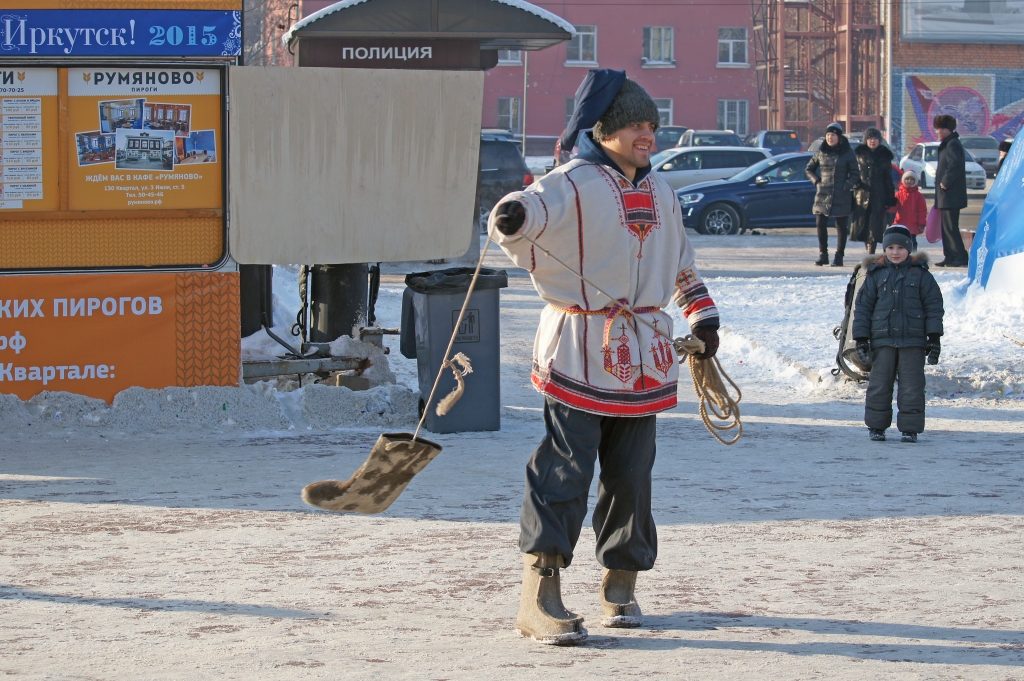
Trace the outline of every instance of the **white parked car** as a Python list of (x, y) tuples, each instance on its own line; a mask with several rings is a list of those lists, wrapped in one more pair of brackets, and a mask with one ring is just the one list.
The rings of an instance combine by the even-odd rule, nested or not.
[[(919, 143), (901, 160), (899, 166), (904, 171), (913, 170), (919, 175), (921, 188), (935, 188), (935, 175), (938, 158), (938, 141), (930, 143)], [(965, 149), (965, 157), (966, 183), (968, 189), (981, 190), (986, 189), (986, 171), (981, 165), (977, 163), (971, 153)]]
[(703, 146), (701, 147), (677, 147), (660, 152), (651, 157), (652, 169), (665, 179), (674, 190), (696, 183), (728, 178), (742, 170), (771, 156), (771, 151), (767, 149), (738, 146)]

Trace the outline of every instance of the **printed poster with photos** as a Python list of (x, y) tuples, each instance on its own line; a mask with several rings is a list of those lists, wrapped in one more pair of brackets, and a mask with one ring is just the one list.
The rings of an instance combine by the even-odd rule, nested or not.
[(222, 120), (220, 71), (208, 68), (107, 68), (68, 69), (69, 119), (73, 140), (70, 145), (69, 206), (70, 210), (120, 210), (213, 209), (222, 208)]
[(0, 69), (0, 116), (2, 123), (0, 130), (0, 213), (13, 212), (55, 210), (59, 206), (58, 186), (58, 69), (24, 68)]

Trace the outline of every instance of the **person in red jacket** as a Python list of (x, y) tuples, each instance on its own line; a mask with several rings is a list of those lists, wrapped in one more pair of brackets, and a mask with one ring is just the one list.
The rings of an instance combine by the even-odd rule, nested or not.
[(926, 202), (918, 187), (918, 177), (914, 171), (908, 170), (902, 177), (900, 185), (896, 192), (897, 206), (893, 224), (906, 226), (911, 234), (911, 240), (913, 248), (912, 252), (916, 252), (917, 248), (916, 236), (924, 233), (928, 212)]

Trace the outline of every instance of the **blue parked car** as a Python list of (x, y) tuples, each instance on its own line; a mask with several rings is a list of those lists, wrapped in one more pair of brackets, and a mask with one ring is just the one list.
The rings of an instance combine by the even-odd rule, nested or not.
[(702, 234), (728, 235), (747, 229), (781, 227), (814, 227), (815, 221), (812, 211), (816, 186), (806, 177), (806, 167), (813, 154), (807, 153), (775, 155), (751, 166), (727, 179), (690, 185), (677, 191), (683, 213), (684, 225)]
[(803, 151), (802, 144), (794, 131), (786, 130), (768, 130), (751, 134), (745, 140), (745, 145), (754, 147), (767, 148), (775, 155), (786, 153), (793, 153)]

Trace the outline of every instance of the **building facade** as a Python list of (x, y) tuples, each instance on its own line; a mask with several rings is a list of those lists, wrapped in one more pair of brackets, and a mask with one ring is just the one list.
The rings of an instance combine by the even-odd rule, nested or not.
[(710, 3), (705, 0), (647, 0), (589, 5), (566, 2), (534, 2), (575, 25), (578, 35), (569, 43), (531, 53), (500, 52), (498, 66), (486, 72), (482, 127), (507, 129), (522, 135), (525, 126), (528, 156), (550, 154), (571, 113), (576, 90), (589, 69), (606, 68), (625, 70), (628, 76), (643, 86), (659, 105), (662, 124), (701, 129), (730, 129), (743, 136), (758, 130), (757, 91), (751, 52), (752, 13), (747, 3)]
[(999, 140), (1014, 137), (1024, 124), (1024, 15), (1018, 2), (971, 0), (937, 3), (920, 0), (893, 0), (891, 10), (892, 51), (889, 84), (889, 134), (893, 148), (901, 155), (918, 142), (937, 141), (930, 123), (935, 114), (950, 114), (956, 118), (960, 135), (989, 135)]

